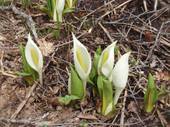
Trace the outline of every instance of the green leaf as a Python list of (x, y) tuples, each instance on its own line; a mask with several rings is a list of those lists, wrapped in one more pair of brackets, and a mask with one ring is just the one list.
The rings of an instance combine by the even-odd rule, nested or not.
[(59, 97), (58, 99), (59, 103), (63, 105), (67, 105), (70, 104), (71, 101), (78, 100), (79, 98), (79, 97), (72, 95), (67, 95), (63, 97)]
[(91, 72), (89, 76), (91, 81), (94, 81), (92, 82), (97, 83), (95, 80), (97, 80), (97, 75), (98, 75), (97, 71), (99, 59), (102, 51), (101, 52), (101, 47), (99, 47), (96, 51), (94, 55), (93, 64), (93, 66)]
[(97, 81), (97, 86), (100, 97), (102, 98), (103, 94), (103, 80), (102, 76), (98, 76)]
[(153, 109), (157, 100), (158, 100), (158, 93), (157, 89), (155, 85), (153, 76), (150, 74), (149, 73), (148, 80), (147, 91), (145, 93), (144, 97), (145, 109), (147, 113), (152, 112)]
[(69, 88), (70, 94), (78, 97), (81, 99), (83, 99), (85, 94), (85, 90), (84, 92), (85, 88), (83, 87), (85, 87), (82, 81), (79, 77), (77, 73), (71, 65), (71, 71), (69, 79), (70, 77), (69, 81), (70, 80), (69, 84)]
[(103, 90), (102, 105), (102, 114), (105, 115), (111, 115), (113, 112), (115, 108), (114, 109), (113, 100), (113, 90), (111, 82), (105, 79), (103, 79)]
[(65, 8), (63, 13), (69, 13), (74, 12), (77, 1), (78, 0), (66, 0)]
[(31, 74), (30, 73), (22, 72), (16, 72), (17, 75), (22, 76), (31, 76)]
[(27, 7), (31, 5), (31, 0), (22, 0), (22, 5), (25, 7)]
[(111, 82), (104, 77), (102, 76), (98, 76), (97, 83), (98, 90), (100, 97), (102, 100), (102, 111), (101, 113), (106, 116), (107, 115), (112, 115), (112, 112), (113, 114), (115, 108), (113, 104), (113, 90)]
[(96, 69), (98, 68), (98, 64), (102, 50), (101, 47), (98, 47), (94, 55), (94, 63), (93, 64)]
[(66, 9), (65, 8), (63, 12), (64, 14), (74, 12), (75, 8), (67, 8)]

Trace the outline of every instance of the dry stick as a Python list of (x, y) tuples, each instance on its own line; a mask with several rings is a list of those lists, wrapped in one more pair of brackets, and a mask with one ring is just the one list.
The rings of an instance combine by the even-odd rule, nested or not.
[(15, 119), (20, 112), (23, 108), (29, 99), (31, 95), (36, 87), (38, 83), (37, 82), (35, 83), (34, 84), (31, 88), (29, 92), (26, 96), (24, 100), (23, 100), (21, 104), (20, 102), (20, 104), (15, 112), (11, 117), (11, 119)]
[(151, 58), (152, 54), (153, 51), (156, 46), (157, 46), (161, 32), (164, 25), (164, 24), (163, 22), (160, 28), (156, 37), (155, 43), (154, 44), (150, 50), (147, 57), (145, 61), (147, 61)]
[[(26, 125), (41, 126), (45, 125), (48, 126), (64, 126), (68, 125), (66, 126), (70, 125), (73, 126), (80, 125), (80, 123), (60, 123), (52, 121), (37, 121), (34, 119), (35, 120), (21, 119), (11, 119), (0, 117), (0, 121), (4, 122), (5, 123), (19, 124)], [(96, 122), (92, 122), (94, 123), (85, 123), (92, 126), (100, 126), (98, 125), (103, 126), (111, 126), (109, 125), (116, 126), (120, 126), (120, 124), (108, 123)], [(124, 126), (131, 126), (140, 124), (142, 122), (138, 121), (140, 122), (136, 122), (124, 124)], [(147, 117), (147, 118), (143, 120), (146, 121), (152, 118), (153, 117)]]
[(99, 23), (99, 25), (103, 30), (104, 31), (111, 42), (112, 44), (114, 41), (114, 40), (110, 35), (106, 28), (99, 22), (98, 25)]
[(156, 110), (159, 118), (163, 127), (167, 126), (168, 124), (168, 123), (164, 117), (163, 116), (158, 109)]
[[(113, 24), (124, 25), (128, 25), (129, 26), (134, 30), (139, 33), (141, 33), (141, 32), (143, 29), (141, 28), (134, 25), (133, 25), (126, 23), (110, 22), (104, 22), (104, 24)], [(168, 39), (162, 36), (160, 38), (160, 43), (161, 43), (169, 47), (170, 47), (170, 44)], [(155, 32), (159, 31), (157, 29), (155, 30), (151, 30), (150, 28), (150, 31), (155, 33)], [(144, 29), (145, 30), (146, 30), (148, 29)], [(142, 34), (144, 34), (143, 32)], [(148, 26), (147, 25), (147, 27), (148, 27)]]
[(125, 110), (125, 106), (127, 94), (127, 88), (124, 93), (123, 107), (121, 111), (121, 116), (120, 123), (120, 127), (124, 127), (124, 119), (125, 115), (124, 114)]
[[(27, 102), (31, 96), (31, 95), (36, 87), (37, 87), (38, 83), (39, 82), (35, 82), (29, 91), (29, 92), (26, 96), (24, 100), (21, 102), (17, 109), (11, 117), (11, 119), (15, 119), (17, 116), (21, 111), (24, 107)], [(43, 73), (45, 70), (48, 66), (50, 62), (49, 61), (45, 67), (44, 66)]]
[(121, 8), (121, 7), (126, 5), (127, 4), (133, 0), (128, 0), (126, 1), (112, 9), (112, 11), (107, 12), (103, 15), (98, 18), (97, 21), (100, 20), (111, 13), (115, 10)]
[(9, 77), (16, 78), (17, 76), (11, 73), (7, 72), (4, 71), (3, 62), (4, 51), (3, 50), (1, 55), (0, 62), (0, 70), (1, 68), (0, 73), (3, 73), (1, 74)]
[(24, 18), (25, 20), (26, 18), (26, 23), (31, 31), (36, 41), (38, 38), (38, 37), (35, 27), (35, 23), (30, 15), (28, 15), (21, 11), (17, 9), (15, 5), (11, 4), (10, 6), (0, 6), (0, 10), (11, 10), (15, 13), (13, 14), (19, 15), (19, 16)]
[(96, 12), (96, 11), (101, 9), (101, 8), (106, 6), (110, 4), (116, 0), (112, 0), (107, 3), (99, 7), (93, 11), (83, 17), (84, 18), (85, 18), (91, 15)]

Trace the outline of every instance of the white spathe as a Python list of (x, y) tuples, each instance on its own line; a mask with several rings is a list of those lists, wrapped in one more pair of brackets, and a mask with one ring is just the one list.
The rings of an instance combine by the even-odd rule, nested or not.
[(116, 91), (115, 89), (114, 104), (117, 104), (118, 99), (121, 93), (126, 86), (127, 81), (129, 72), (129, 66), (128, 61), (130, 54), (130, 52), (127, 53), (121, 56), (117, 63), (116, 63), (114, 68), (112, 72), (112, 78), (113, 86), (114, 84)]
[(78, 74), (83, 81), (86, 81), (87, 80), (90, 73), (92, 64), (91, 59), (91, 57), (89, 53), (88, 52), (87, 48), (77, 39), (73, 33), (72, 32), (73, 42), (73, 50), (74, 60), (75, 68)]
[(105, 77), (109, 78), (112, 70), (113, 69), (114, 61), (114, 49), (117, 42), (116, 40), (115, 42), (114, 42), (106, 48), (105, 48), (100, 57), (98, 67), (98, 73), (100, 74), (102, 73)]
[(43, 60), (43, 56), (40, 50), (36, 44), (35, 44), (30, 35), (29, 33), (28, 35), (28, 39), (25, 49), (25, 55), (27, 62), (30, 66), (31, 67), (36, 71), (38, 72), (40, 80), (41, 85), (42, 83), (42, 76)]
[[(65, 0), (56, 0), (55, 8), (53, 14), (53, 19), (56, 23), (57, 19), (58, 16), (58, 21), (61, 22), (62, 22), (62, 17), (65, 4)], [(56, 13), (57, 11), (57, 15)]]

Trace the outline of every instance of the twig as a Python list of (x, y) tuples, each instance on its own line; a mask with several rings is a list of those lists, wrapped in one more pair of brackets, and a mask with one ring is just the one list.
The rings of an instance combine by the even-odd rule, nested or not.
[(149, 52), (147, 57), (145, 61), (148, 61), (150, 58), (154, 49), (157, 45), (159, 40), (162, 29), (164, 25), (164, 24), (163, 22), (160, 28), (156, 37), (154, 45), (152, 47)]
[(23, 108), (29, 99), (32, 94), (38, 83), (37, 82), (35, 83), (34, 84), (29, 91), (25, 98), (26, 99), (22, 101), (22, 104), (21, 102), (17, 109), (11, 117), (11, 119), (15, 119), (20, 112)]
[(98, 18), (97, 21), (101, 20), (102, 19), (106, 16), (113, 12), (113, 11), (122, 7), (123, 6), (124, 6), (132, 1), (133, 0), (128, 0), (126, 1), (112, 9), (112, 10), (107, 12), (103, 15)]
[(127, 94), (127, 88), (124, 93), (123, 107), (121, 111), (120, 125), (120, 127), (124, 127), (124, 119), (125, 115), (124, 114), (125, 110), (125, 106)]
[[(60, 126), (64, 126), (69, 125), (73, 126), (80, 125), (80, 123), (60, 123), (53, 121), (41, 121), (37, 120), (25, 119), (10, 119), (1, 117), (0, 120), (1, 121), (5, 123), (20, 124), (25, 125), (40, 126), (38, 127), (43, 126), (45, 125), (49, 127), (55, 126), (53, 127)], [(120, 124), (111, 123), (99, 122), (91, 122), (93, 123), (87, 122), (89, 123), (85, 123), (92, 126), (111, 126), (109, 125), (116, 126), (120, 126)], [(138, 122), (136, 122), (124, 124), (124, 126), (128, 126), (137, 125), (141, 123), (140, 121)], [(147, 117), (147, 118), (143, 120), (146, 121), (150, 119), (152, 117)]]
[(0, 70), (1, 68), (0, 73), (2, 73), (2, 75), (8, 76), (14, 78), (18, 77), (17, 76), (11, 73), (6, 72), (4, 71), (3, 62), (4, 51), (3, 50), (1, 54), (0, 58), (1, 56), (0, 61)]
[(84, 16), (83, 18), (85, 18), (91, 15), (97, 11), (98, 10), (99, 10), (104, 7), (110, 4), (116, 0), (112, 0), (108, 2), (109, 3), (104, 4), (93, 11)]
[(103, 30), (106, 34), (112, 44), (114, 41), (114, 40), (110, 35), (106, 28), (99, 22), (98, 25), (99, 23), (99, 25)]
[(14, 78), (17, 78), (17, 76), (13, 74), (0, 70), (0, 73), (3, 75)]
[(157, 108), (157, 113), (163, 127), (167, 126), (168, 122), (166, 120), (162, 115), (158, 109)]

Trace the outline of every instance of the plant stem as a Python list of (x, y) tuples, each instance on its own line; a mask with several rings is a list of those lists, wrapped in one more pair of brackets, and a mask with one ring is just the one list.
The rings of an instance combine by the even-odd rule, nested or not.
[(41, 72), (40, 70), (39, 75), (40, 84), (43, 85), (43, 81), (42, 70)]
[(85, 79), (83, 82), (84, 92), (83, 101), (85, 99), (86, 95), (86, 83), (87, 83)]

